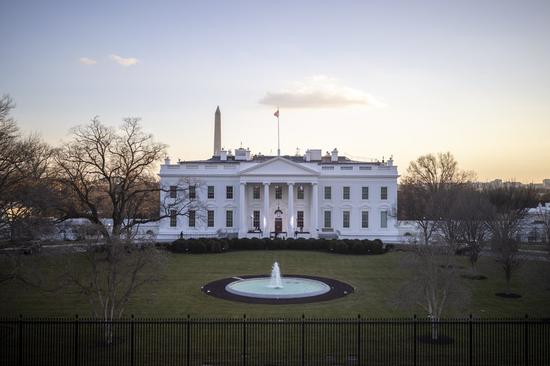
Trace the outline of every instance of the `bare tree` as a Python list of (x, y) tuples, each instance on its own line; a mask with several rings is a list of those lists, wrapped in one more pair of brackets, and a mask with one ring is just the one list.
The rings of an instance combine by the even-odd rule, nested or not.
[(550, 255), (550, 203), (546, 205), (539, 204), (537, 207), (536, 221), (542, 225), (542, 232), (543, 230), (542, 237), (544, 243), (545, 243), (547, 250)]
[[(118, 240), (123, 236), (130, 237), (134, 228), (138, 225), (176, 215), (186, 215), (193, 202), (187, 198), (187, 186), (181, 185), (177, 187), (178, 194), (175, 199), (162, 200), (163, 205), (153, 212), (151, 202), (161, 202), (159, 195), (170, 193), (170, 187), (160, 187), (155, 175), (159, 160), (165, 156), (165, 145), (154, 141), (152, 135), (143, 132), (137, 118), (126, 118), (119, 130), (104, 126), (96, 116), (88, 125), (78, 127), (73, 130), (73, 139), (61, 149), (56, 157), (58, 172), (58, 181), (61, 193), (64, 198), (58, 208), (62, 213), (62, 220), (72, 218), (85, 218), (98, 227), (104, 239), (108, 241)], [(108, 225), (104, 218), (110, 218)]]
[(491, 212), (491, 207), (484, 193), (469, 187), (461, 191), (459, 196), (454, 205), (454, 210), (459, 223), (460, 240), (467, 245), (466, 252), (471, 265), (472, 272), (476, 273), (476, 267), (478, 259), (488, 237), (488, 230), (486, 222), (490, 219)]
[(138, 246), (119, 240), (111, 240), (108, 245), (103, 245), (102, 229), (92, 224), (79, 227), (86, 232), (86, 237), (90, 238), (95, 234), (96, 238), (89, 239), (85, 251), (75, 254), (67, 264), (66, 271), (63, 275), (66, 285), (75, 287), (87, 298), (94, 318), (105, 320), (104, 337), (106, 344), (113, 344), (113, 329), (111, 325), (113, 320), (122, 317), (128, 304), (137, 291), (143, 290), (146, 285), (152, 285), (162, 278), (164, 259), (164, 254), (149, 243), (142, 242)]
[(414, 220), (422, 231), (424, 244), (429, 244), (433, 234), (440, 230), (443, 216), (447, 216), (453, 202), (451, 192), (468, 182), (473, 177), (473, 173), (460, 170), (457, 162), (450, 152), (436, 154), (430, 154), (421, 156), (409, 164), (406, 175), (402, 178), (400, 186), (400, 201), (401, 219)]
[(432, 245), (418, 245), (413, 252), (403, 260), (403, 265), (411, 274), (400, 289), (396, 300), (398, 306), (407, 309), (418, 306), (425, 310), (428, 317), (433, 321), (432, 332), (432, 339), (437, 340), (439, 335), (437, 323), (446, 312), (455, 309), (459, 309), (469, 301), (469, 293), (460, 280), (455, 261), (454, 251), (451, 246), (440, 243)]
[(529, 208), (536, 204), (536, 198), (534, 194), (534, 190), (530, 187), (516, 187), (512, 185), (505, 185), (501, 187), (489, 189), (486, 192), (488, 199), (492, 206), (492, 212), (487, 223), (491, 236), (491, 243), (493, 252), (497, 255), (498, 260), (501, 265), (504, 272), (507, 285), (507, 293), (510, 294), (510, 284), (513, 272), (519, 267), (520, 261), (518, 257), (519, 242), (519, 232), (521, 228), (521, 223), (525, 216)]

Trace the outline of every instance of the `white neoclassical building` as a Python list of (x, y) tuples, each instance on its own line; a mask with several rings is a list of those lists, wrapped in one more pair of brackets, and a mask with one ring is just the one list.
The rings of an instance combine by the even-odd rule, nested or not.
[(323, 155), (320, 149), (311, 149), (301, 156), (274, 156), (252, 155), (248, 149), (238, 148), (234, 154), (221, 148), (221, 116), (217, 109), (215, 127), (214, 156), (208, 160), (170, 162), (168, 157), (160, 170), (160, 183), (167, 191), (161, 195), (161, 204), (185, 205), (187, 215), (180, 217), (178, 207), (173, 208), (171, 217), (161, 220), (157, 240), (168, 241), (183, 237), (224, 237), (228, 236), (253, 237), (357, 238), (380, 239), (386, 242), (397, 242), (399, 238), (396, 215), (397, 207), (397, 183), (398, 173), (392, 159), (380, 162), (367, 162), (355, 161), (339, 155), (337, 149)]

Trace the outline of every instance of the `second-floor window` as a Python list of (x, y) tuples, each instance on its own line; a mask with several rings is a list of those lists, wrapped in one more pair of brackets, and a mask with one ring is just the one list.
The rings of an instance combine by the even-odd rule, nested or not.
[(253, 186), (253, 199), (258, 200), (260, 199), (260, 186)]
[(170, 191), (170, 198), (177, 198), (177, 186), (170, 186), (169, 193)]
[(226, 186), (226, 199), (233, 199), (233, 186)]
[(212, 210), (208, 210), (207, 213), (207, 226), (210, 227), (214, 227), (215, 223), (214, 211)]
[(348, 186), (344, 186), (343, 189), (343, 200), (349, 200), (350, 198), (350, 187)]
[(381, 187), (381, 197), (380, 195), (381, 200), (387, 200), (388, 198), (388, 188), (386, 186), (382, 186), (384, 187)]
[(330, 200), (331, 198), (331, 186), (325, 186), (324, 189), (324, 199), (326, 200)]
[(301, 199), (300, 200), (304, 199), (304, 188), (301, 184), (299, 187), (298, 185), (297, 195), (297, 199)]
[(260, 227), (260, 211), (258, 210), (254, 210), (253, 213), (253, 226), (255, 229), (259, 229)]
[(368, 200), (369, 198), (369, 190), (368, 186), (363, 186), (362, 189), (362, 199), (364, 200)]
[(196, 186), (194, 185), (190, 185), (189, 188), (189, 199), (196, 199)]
[(207, 189), (207, 198), (210, 199), (214, 199), (215, 197), (215, 187), (213, 186), (208, 186)]
[(195, 227), (196, 223), (196, 211), (194, 210), (189, 210), (188, 213), (188, 226), (191, 227)]
[(275, 199), (282, 199), (282, 186), (278, 185), (276, 186), (275, 187)]
[(349, 228), (350, 226), (350, 211), (343, 211), (343, 228)]

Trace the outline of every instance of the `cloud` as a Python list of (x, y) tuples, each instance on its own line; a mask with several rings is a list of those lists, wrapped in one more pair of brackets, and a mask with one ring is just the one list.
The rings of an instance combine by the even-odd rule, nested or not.
[(97, 63), (97, 61), (93, 59), (86, 57), (82, 57), (78, 59), (81, 64), (88, 65), (93, 65)]
[(373, 96), (363, 91), (343, 85), (340, 80), (323, 75), (317, 75), (305, 79), (301, 81), (291, 83), (288, 87), (278, 92), (268, 92), (259, 102), (265, 105), (288, 108), (337, 108), (358, 105), (377, 107), (383, 107), (387, 105)]
[(121, 57), (121, 56), (113, 54), (112, 54), (108, 57), (112, 60), (121, 65), (126, 67), (135, 65), (140, 62), (138, 59), (130, 57), (130, 58)]

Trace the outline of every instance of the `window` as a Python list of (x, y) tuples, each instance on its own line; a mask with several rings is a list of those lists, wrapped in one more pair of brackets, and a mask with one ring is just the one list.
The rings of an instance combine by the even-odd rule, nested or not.
[(350, 187), (348, 186), (344, 186), (343, 189), (343, 200), (349, 200), (350, 198)]
[(331, 198), (331, 186), (325, 186), (324, 189), (324, 199), (326, 200), (330, 200)]
[(324, 227), (327, 228), (331, 228), (331, 211), (324, 211)]
[(258, 210), (254, 210), (253, 213), (253, 225), (255, 229), (259, 229), (260, 227), (260, 211)]
[(302, 232), (304, 225), (304, 211), (297, 211), (297, 226)]
[(381, 187), (381, 200), (387, 200), (388, 196), (388, 190), (386, 186), (382, 186), (384, 187)]
[(196, 211), (194, 210), (189, 210), (188, 213), (188, 226), (191, 227), (195, 227), (196, 217)]
[(196, 186), (194, 185), (190, 185), (189, 188), (189, 199), (196, 199)]
[(176, 227), (177, 225), (177, 211), (175, 210), (170, 210), (170, 227)]
[(215, 195), (214, 196), (215, 188), (214, 186), (208, 186), (207, 189), (207, 198), (210, 199), (214, 199)]
[(300, 200), (304, 199), (304, 186), (300, 185), (299, 187), (298, 185), (297, 195), (297, 199), (301, 199)]
[(387, 228), (388, 215), (388, 211), (381, 211), (381, 228)]
[(226, 213), (226, 227), (233, 227), (233, 211), (231, 210), (227, 210)]
[(362, 211), (361, 223), (361, 227), (364, 228), (368, 228), (368, 224), (369, 218), (368, 211), (364, 210), (366, 211)]
[(170, 194), (170, 198), (176, 198), (177, 196), (177, 186), (170, 186), (169, 188)]
[(253, 186), (253, 199), (258, 200), (260, 199), (260, 186)]
[(212, 210), (208, 210), (207, 213), (207, 226), (210, 227), (214, 227), (214, 211)]
[(233, 199), (233, 186), (226, 186), (226, 199)]
[(275, 186), (275, 199), (282, 199), (282, 187), (280, 185), (276, 185), (278, 186)]
[(369, 198), (369, 190), (368, 186), (364, 186), (363, 188), (362, 186), (362, 199), (364, 200), (368, 200)]
[(349, 228), (350, 226), (350, 211), (343, 211), (343, 228)]

